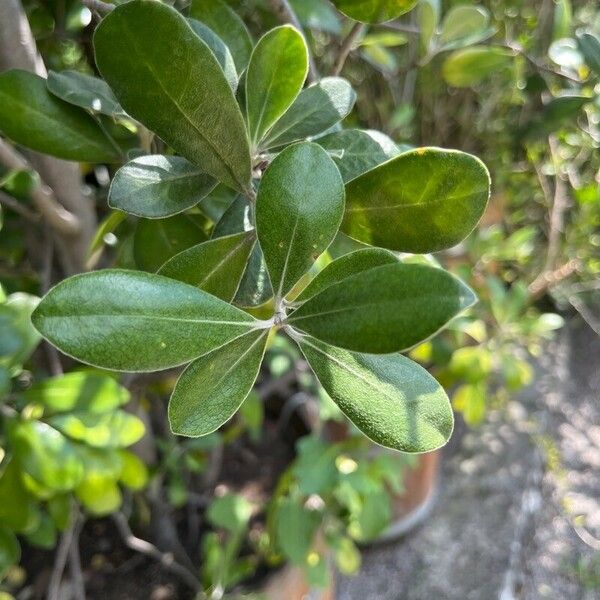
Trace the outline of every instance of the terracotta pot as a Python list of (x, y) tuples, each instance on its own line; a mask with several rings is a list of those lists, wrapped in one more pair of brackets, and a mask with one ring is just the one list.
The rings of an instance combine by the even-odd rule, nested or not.
[(392, 540), (404, 535), (422, 523), (428, 515), (435, 501), (437, 488), (438, 470), (441, 452), (437, 450), (432, 452), (417, 455), (415, 465), (406, 469), (404, 480), (404, 491), (400, 494), (393, 496), (392, 501), (392, 510), (393, 520), (391, 525), (377, 538), (376, 542), (383, 542)]
[(332, 574), (330, 576), (330, 585), (325, 589), (315, 589), (310, 587), (305, 578), (303, 571), (298, 567), (287, 565), (270, 577), (262, 592), (262, 596), (267, 600), (334, 600), (335, 592), (334, 578)]

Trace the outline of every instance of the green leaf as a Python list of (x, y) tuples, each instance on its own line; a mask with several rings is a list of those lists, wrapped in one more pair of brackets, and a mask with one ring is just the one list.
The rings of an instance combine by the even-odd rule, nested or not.
[(14, 142), (33, 150), (68, 160), (94, 162), (116, 162), (120, 158), (120, 153), (102, 131), (97, 122), (85, 110), (67, 103), (51, 94), (46, 87), (46, 80), (30, 72), (18, 70), (11, 70), (0, 74), (0, 131)]
[(23, 532), (27, 530), (35, 518), (36, 507), (31, 497), (23, 485), (21, 477), (21, 468), (17, 461), (13, 458), (6, 465), (7, 459), (3, 461), (3, 471), (0, 477), (0, 522), (17, 532)]
[(462, 50), (458, 50), (452, 53), (447, 57), (442, 66), (442, 74), (447, 83), (456, 87), (467, 87), (479, 83), (492, 74), (511, 66), (513, 62), (514, 54), (511, 50), (497, 47), (483, 46), (473, 46)]
[(344, 188), (340, 174), (333, 161), (321, 147), (312, 143), (299, 143), (287, 148), (276, 157), (263, 175), (259, 189), (256, 208), (256, 222), (258, 237), (268, 267), (272, 285), (277, 297), (282, 298), (310, 267), (314, 260), (329, 246), (337, 231), (344, 211)]
[(183, 214), (178, 214), (165, 219), (142, 219), (138, 222), (134, 237), (133, 249), (136, 265), (141, 269), (148, 271), (155, 272), (169, 259), (179, 253), (207, 239), (200, 222), (193, 215)]
[(453, 429), (453, 416), (449, 400), (441, 386), (426, 370), (402, 355), (376, 356), (350, 352), (329, 346), (311, 338), (303, 338), (300, 343), (302, 350), (321, 385), (350, 420), (373, 441), (385, 447), (410, 453), (431, 451), (444, 445), (450, 437)]
[(127, 112), (153, 131), (185, 158), (201, 166), (204, 171), (230, 186), (242, 192), (250, 187), (251, 169), (248, 139), (243, 119), (233, 93), (213, 52), (194, 32), (184, 17), (174, 9), (152, 0), (134, 0), (116, 8), (103, 18), (94, 35), (94, 44), (98, 68)]
[[(10, 295), (6, 302), (0, 305), (0, 321), (3, 325), (2, 334), (10, 332), (18, 336), (19, 348), (8, 356), (0, 357), (0, 364), (10, 370), (20, 370), (21, 366), (30, 356), (40, 341), (40, 336), (31, 324), (30, 316), (40, 300), (37, 297), (26, 293), (18, 292)], [(11, 342), (17, 342), (16, 337)]]
[(92, 447), (102, 448), (109, 447), (127, 447), (140, 440), (144, 433), (144, 424), (138, 417), (121, 410), (117, 410), (106, 414), (97, 414), (86, 412), (72, 412), (56, 415), (48, 419), (49, 424), (73, 440), (83, 442)]
[(476, 384), (468, 384), (460, 386), (453, 395), (452, 404), (455, 409), (462, 414), (466, 423), (471, 426), (475, 426), (481, 423), (485, 417), (486, 409), (486, 389), (484, 381)]
[(107, 476), (96, 474), (88, 474), (76, 489), (75, 494), (77, 498), (88, 512), (95, 516), (101, 516), (108, 515), (118, 510), (122, 502), (122, 496), (119, 488), (116, 482), (113, 478)]
[(121, 117), (125, 114), (109, 86), (102, 80), (96, 77), (72, 70), (66, 70), (59, 72), (52, 71), (48, 72), (47, 87), (52, 94), (69, 103), (94, 112), (110, 116)]
[(212, 191), (216, 185), (217, 181), (183, 158), (175, 156), (151, 155), (137, 158), (129, 162), (117, 171), (112, 181), (108, 195), (108, 203), (111, 208), (119, 209), (134, 215), (147, 218), (163, 218), (179, 213), (194, 206)]
[(21, 549), (18, 541), (15, 535), (7, 528), (3, 526), (0, 526), (0, 579), (3, 579), (10, 567), (16, 564), (20, 561), (21, 553)]
[(327, 130), (346, 117), (352, 109), (356, 98), (356, 94), (347, 80), (337, 77), (328, 77), (301, 91), (295, 101), (269, 132), (260, 147), (269, 148), (280, 146), (317, 135)]
[(51, 550), (55, 547), (57, 539), (57, 528), (52, 518), (46, 512), (41, 512), (41, 518), (36, 528), (32, 532), (27, 532), (26, 537), (28, 543), (47, 550)]
[(120, 449), (119, 453), (122, 464), (122, 468), (119, 477), (119, 481), (128, 488), (134, 491), (138, 491), (144, 488), (147, 484), (149, 476), (147, 467), (136, 455), (129, 451)]
[(73, 489), (82, 479), (84, 472), (83, 465), (76, 449), (66, 437), (48, 424), (37, 421), (21, 421), (14, 424), (9, 433), (10, 440), (17, 459), (24, 470), (38, 483), (55, 491), (67, 491)]
[(377, 267), (358, 273), (328, 287), (313, 297), (291, 314), (288, 320), (289, 324), (325, 342), (351, 350), (376, 354), (396, 352), (407, 349), (437, 333), (448, 321), (473, 304), (476, 299), (471, 289), (454, 276), (444, 270), (423, 265), (398, 263)]
[(351, 237), (365, 243), (403, 252), (419, 253), (433, 252), (454, 246), (468, 235), (479, 221), (486, 207), (490, 191), (490, 181), (489, 174), (484, 164), (474, 156), (457, 151), (428, 148), (421, 148), (403, 153), (349, 182), (346, 187), (346, 211), (341, 230)]
[(221, 528), (234, 533), (244, 529), (247, 525), (252, 514), (252, 505), (242, 496), (234, 494), (227, 494), (218, 498), (212, 502), (207, 511), (207, 517), (210, 523), (215, 527)]
[(250, 315), (194, 287), (161, 276), (127, 270), (105, 270), (75, 276), (61, 282), (46, 295), (32, 316), (35, 327), (52, 343), (64, 352), (84, 362), (107, 369), (142, 372), (164, 369), (184, 364), (252, 330), (256, 322)]
[(234, 61), (230, 51), (221, 38), (211, 29), (203, 23), (195, 19), (188, 19), (190, 25), (194, 31), (206, 44), (211, 50), (217, 59), (230, 86), (235, 94), (238, 83), (238, 77)]
[(302, 89), (308, 70), (308, 51), (302, 34), (291, 25), (284, 25), (268, 31), (259, 41), (253, 51), (246, 75), (246, 103), (247, 119), (251, 142), (256, 145), (292, 104)]
[[(262, 250), (259, 244), (255, 244), (250, 256), (234, 300), (235, 305), (249, 307), (261, 305), (274, 296)], [(225, 212), (213, 231), (213, 239), (231, 234), (254, 230), (253, 208), (243, 196), (239, 195)]]
[(168, 413), (172, 431), (177, 434), (195, 437), (206, 435), (218, 429), (232, 417), (250, 392), (258, 374), (266, 346), (268, 330), (252, 332), (229, 343), (199, 358), (188, 366), (178, 380), (169, 403)]
[(296, 565), (305, 565), (308, 554), (312, 546), (314, 536), (322, 518), (319, 512), (305, 508), (296, 500), (289, 498), (284, 498), (277, 509), (277, 525), (276, 534), (277, 543), (287, 558)]
[(593, 101), (593, 98), (585, 96), (566, 94), (551, 99), (531, 120), (527, 125), (525, 131), (526, 137), (534, 139), (544, 137), (564, 127), (572, 127), (576, 126), (576, 120), (582, 108), (587, 104)]
[(443, 21), (440, 36), (441, 47), (445, 50), (464, 46), (479, 42), (494, 33), (488, 27), (490, 19), (489, 13), (484, 7), (464, 5), (459, 5), (451, 8), (446, 15)]
[(85, 371), (77, 371), (47, 379), (35, 383), (22, 394), (27, 402), (40, 403), (51, 413), (59, 413), (73, 411), (85, 411), (92, 414), (101, 414), (110, 412), (129, 401), (130, 397), (129, 391), (118, 383), (115, 379), (107, 375)]
[(294, 301), (294, 303), (301, 303), (311, 298), (333, 284), (338, 283), (350, 276), (383, 265), (397, 263), (398, 259), (394, 254), (386, 250), (375, 248), (366, 248), (346, 254), (328, 265), (320, 272), (316, 276), (299, 295)]
[(370, 170), (396, 156), (400, 153), (398, 146), (386, 135), (377, 131), (353, 129), (346, 129), (338, 132), (334, 132), (318, 139), (317, 143), (329, 152), (341, 173), (343, 180), (347, 182)]
[(253, 49), (253, 43), (249, 33), (243, 21), (229, 5), (223, 0), (192, 0), (189, 16), (204, 23), (214, 31), (225, 43), (231, 52), (237, 69), (240, 74), (246, 69)]
[(232, 301), (235, 296), (248, 263), (249, 258), (256, 242), (256, 234), (254, 230), (210, 240), (192, 247), (174, 256), (158, 270), (158, 274), (190, 284), (228, 302)]
[(577, 35), (577, 41), (579, 49), (583, 55), (588, 66), (597, 76), (600, 76), (600, 38), (596, 35), (589, 32), (584, 32)]
[(405, 13), (409, 12), (417, 4), (418, 0), (332, 0), (333, 4), (344, 14), (352, 19), (366, 23), (380, 23), (392, 20)]
[(421, 0), (419, 7), (419, 13), (418, 20), (420, 28), (420, 42), (422, 55), (427, 55), (430, 49), (433, 38), (436, 32), (440, 17), (440, 0)]

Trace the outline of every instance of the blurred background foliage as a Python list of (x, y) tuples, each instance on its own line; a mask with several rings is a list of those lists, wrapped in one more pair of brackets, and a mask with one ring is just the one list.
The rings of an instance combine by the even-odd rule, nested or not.
[[(161, 547), (173, 554), (182, 572), (170, 567), (188, 586), (210, 590), (213, 597), (285, 561), (303, 567), (312, 585), (328, 583), (324, 547), (332, 552), (338, 569), (351, 574), (361, 565), (358, 544), (376, 538), (392, 521), (390, 498), (401, 491), (409, 458), (375, 452), (364, 438), (349, 432), (343, 441), (327, 441), (328, 423), (339, 418), (336, 408), (319, 389), (296, 350), (282, 336), (271, 340), (259, 385), (237, 418), (218, 432), (200, 440), (174, 438), (166, 425), (165, 402), (175, 380), (173, 372), (147, 378), (125, 377), (76, 366), (64, 373), (60, 360), (31, 327), (28, 317), (49, 283), (26, 255), (32, 235), (27, 222), (35, 218), (30, 196), (39, 176), (32, 170), (0, 168), (2, 223), (0, 242), (0, 391), (1, 395), (0, 570), (6, 590), (14, 592), (36, 578), (32, 547), (62, 550), (66, 534), (79, 536), (86, 518), (111, 515), (117, 532), (132, 551), (146, 543), (132, 534), (129, 521), (140, 531), (161, 530), (161, 542), (144, 551), (161, 562)], [(358, 92), (357, 104), (344, 126), (378, 129), (408, 148), (423, 145), (457, 148), (480, 156), (492, 172), (493, 194), (488, 211), (478, 229), (461, 246), (427, 259), (455, 271), (478, 291), (480, 303), (445, 332), (411, 351), (411, 356), (430, 369), (451, 393), (454, 408), (469, 426), (477, 427), (491, 406), (498, 407), (535, 378), (535, 358), (572, 311), (578, 311), (600, 334), (600, 8), (595, 0), (420, 0), (414, 9), (391, 23), (367, 26), (343, 17), (328, 0), (291, 0), (321, 74), (343, 74)], [(149, 270), (169, 258), (159, 244), (145, 245), (142, 238), (157, 240), (156, 227), (167, 227), (179, 251), (198, 241), (234, 200), (226, 189), (218, 189), (200, 211), (135, 228), (135, 220), (107, 209), (106, 198), (111, 175), (106, 166), (81, 164), (87, 196), (93, 199), (99, 225), (86, 257), (89, 267), (140, 264)], [(24, 0), (24, 8), (47, 69), (95, 73), (91, 37), (97, 16), (77, 0)], [(229, 1), (255, 38), (279, 22), (270, 0)], [(107, 120), (107, 126), (125, 149), (138, 143), (132, 124)], [(340, 236), (318, 267), (359, 245)], [(266, 475), (255, 463), (280, 454)], [(245, 454), (253, 467), (242, 477)], [(27, 560), (18, 567), (22, 543)], [(184, 11), (188, 2), (169, 2)]]

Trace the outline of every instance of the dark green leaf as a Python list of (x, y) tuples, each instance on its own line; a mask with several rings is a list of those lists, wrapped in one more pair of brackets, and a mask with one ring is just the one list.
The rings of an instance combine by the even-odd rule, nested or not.
[(235, 93), (238, 83), (238, 77), (234, 61), (230, 51), (221, 38), (211, 29), (203, 23), (195, 19), (189, 19), (189, 23), (194, 31), (207, 45), (211, 50), (217, 59), (231, 88)]
[(161, 276), (125, 270), (105, 270), (76, 276), (61, 282), (46, 295), (32, 316), (33, 324), (52, 343), (64, 352), (84, 362), (105, 368), (130, 371), (153, 371), (184, 364), (252, 330), (257, 324), (251, 316), (196, 288)]
[(130, 398), (129, 391), (118, 383), (114, 378), (104, 374), (85, 371), (77, 371), (58, 376), (35, 383), (22, 394), (27, 402), (40, 403), (51, 413), (59, 413), (73, 411), (84, 411), (94, 414), (101, 414), (109, 412), (128, 402)]
[(375, 354), (397, 352), (407, 349), (437, 333), (449, 320), (474, 303), (476, 299), (471, 289), (455, 277), (444, 270), (423, 265), (398, 263), (377, 267), (358, 273), (328, 287), (302, 305), (288, 319), (290, 324), (328, 343), (355, 351)]
[(352, 275), (383, 265), (398, 262), (398, 258), (392, 253), (386, 250), (375, 248), (364, 248), (347, 254), (332, 262), (319, 273), (298, 296), (293, 302), (300, 303), (305, 301), (319, 293), (328, 287), (343, 280)]
[(445, 444), (453, 431), (453, 416), (449, 400), (441, 386), (426, 370), (402, 355), (376, 356), (350, 352), (329, 346), (310, 338), (303, 338), (300, 343), (303, 352), (324, 389), (346, 415), (364, 434), (380, 445), (405, 452), (424, 452), (433, 450)]
[(256, 146), (264, 136), (292, 104), (302, 89), (308, 70), (308, 51), (302, 34), (290, 25), (283, 25), (268, 32), (259, 40), (252, 54), (246, 75), (246, 104), (248, 128), (252, 144)]
[(48, 424), (37, 421), (19, 421), (10, 430), (9, 435), (12, 446), (18, 461), (23, 468), (35, 481), (43, 486), (56, 491), (67, 491), (73, 489), (82, 479), (84, 472), (84, 468), (76, 449), (66, 437)]
[(36, 507), (31, 497), (23, 485), (21, 477), (21, 467), (15, 459), (11, 459), (6, 465), (6, 458), (3, 462), (3, 471), (0, 477), (0, 522), (8, 526), (14, 531), (19, 532), (23, 532), (29, 529), (32, 522), (37, 521)]
[(102, 79), (73, 70), (66, 70), (60, 72), (50, 71), (47, 80), (47, 87), (50, 92), (62, 100), (88, 110), (110, 116), (126, 116), (109, 86)]
[(596, 35), (589, 32), (584, 32), (577, 35), (577, 41), (579, 49), (583, 55), (588, 66), (597, 76), (600, 76), (600, 38)]
[(151, 0), (134, 0), (116, 8), (102, 20), (94, 35), (94, 44), (98, 68), (127, 112), (161, 137), (164, 141), (189, 160), (200, 165), (204, 171), (232, 187), (244, 191), (250, 187), (251, 169), (248, 139), (243, 119), (233, 93), (217, 60), (211, 50), (194, 32), (184, 17), (172, 8)]
[(411, 10), (417, 4), (418, 0), (332, 0), (333, 4), (343, 13), (352, 19), (366, 23), (379, 23), (389, 21)]
[(322, 518), (319, 512), (305, 508), (299, 501), (289, 498), (283, 498), (277, 510), (277, 544), (281, 549), (286, 557), (295, 565), (306, 565), (307, 556), (312, 546), (314, 536)]
[(247, 525), (252, 514), (252, 507), (248, 501), (242, 496), (234, 494), (225, 494), (227, 495), (215, 499), (211, 504), (207, 511), (207, 517), (210, 523), (215, 527), (224, 529), (233, 533), (244, 529)]
[(263, 175), (258, 194), (256, 209), (256, 221), (258, 237), (268, 267), (272, 285), (278, 298), (283, 297), (310, 267), (315, 258), (325, 250), (333, 239), (339, 227), (344, 208), (344, 186), (338, 170), (333, 161), (321, 147), (312, 143), (299, 143), (287, 148), (276, 157)]
[(141, 269), (156, 272), (167, 260), (186, 249), (206, 240), (206, 236), (199, 221), (191, 215), (179, 214), (165, 219), (139, 219), (134, 236), (134, 254), (136, 265)]
[(190, 364), (182, 374), (177, 383), (170, 400), (168, 413), (172, 431), (177, 434), (195, 437), (203, 436), (215, 431), (231, 418), (251, 391), (259, 371), (266, 345), (268, 330), (252, 332), (225, 345), (203, 356)]
[(511, 66), (514, 58), (514, 52), (503, 48), (486, 46), (474, 46), (451, 53), (445, 60), (442, 67), (442, 73), (446, 82), (455, 87), (468, 87), (482, 81), (491, 74)]
[[(273, 296), (273, 292), (260, 244), (255, 244), (249, 258), (247, 266), (237, 291), (234, 303), (239, 306), (248, 307), (261, 305)], [(220, 237), (254, 229), (253, 208), (244, 197), (240, 195), (233, 202), (216, 225), (213, 234), (213, 238)]]
[(236, 294), (256, 241), (256, 233), (252, 231), (217, 238), (192, 247), (174, 256), (159, 269), (158, 273), (167, 277), (188, 283), (228, 302), (232, 301)]
[(525, 133), (527, 138), (537, 138), (544, 137), (556, 131), (562, 127), (569, 126), (575, 126), (577, 117), (585, 105), (593, 101), (593, 98), (579, 95), (570, 95), (570, 94), (552, 98), (543, 108), (541, 112), (535, 115), (531, 122), (527, 125), (527, 129)]
[(242, 73), (247, 67), (253, 47), (252, 39), (244, 23), (231, 7), (223, 0), (192, 0), (190, 11), (190, 16), (206, 24), (225, 42), (232, 54), (238, 73)]
[(350, 84), (345, 79), (337, 77), (327, 77), (303, 90), (290, 107), (269, 132), (260, 147), (269, 148), (280, 146), (317, 135), (325, 131), (346, 117), (351, 111), (355, 101), (356, 95)]
[(137, 157), (118, 170), (114, 177), (109, 190), (108, 201), (110, 207), (122, 210), (131, 214), (147, 218), (162, 218), (176, 214), (194, 206), (215, 188), (216, 180), (182, 157), (157, 155)]
[(18, 541), (15, 535), (7, 528), (3, 526), (0, 526), (0, 578), (3, 578), (6, 574), (9, 568), (19, 562), (21, 555), (21, 549)]
[(16, 143), (36, 151), (69, 160), (95, 162), (115, 162), (120, 158), (120, 153), (102, 131), (97, 122), (85, 110), (67, 103), (51, 94), (48, 90), (44, 79), (30, 72), (18, 70), (12, 70), (0, 74), (0, 131)]
[(399, 154), (398, 146), (386, 135), (377, 131), (353, 129), (348, 129), (329, 134), (318, 139), (317, 143), (329, 152), (339, 169), (344, 181), (347, 182), (372, 169)]
[(28, 543), (47, 550), (51, 550), (55, 547), (57, 538), (57, 528), (52, 518), (46, 512), (41, 512), (41, 518), (36, 528), (32, 532), (27, 532), (26, 537)]
[(351, 237), (365, 243), (403, 252), (418, 253), (434, 252), (454, 246), (471, 232), (481, 217), (486, 207), (490, 191), (490, 181), (489, 174), (484, 164), (474, 156), (457, 151), (428, 148), (421, 148), (406, 152), (350, 181), (346, 186), (347, 204), (342, 230)]

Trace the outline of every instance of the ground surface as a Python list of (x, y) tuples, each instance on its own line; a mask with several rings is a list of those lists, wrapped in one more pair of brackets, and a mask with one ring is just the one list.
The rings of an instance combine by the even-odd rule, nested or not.
[(365, 552), (361, 571), (357, 577), (339, 579), (337, 600), (529, 600), (590, 600), (600, 598), (600, 410), (600, 338), (581, 320), (573, 320), (547, 349), (540, 361), (537, 381), (503, 412), (494, 413), (485, 425), (456, 438), (445, 456), (437, 502), (427, 523), (403, 541), (369, 549)]

